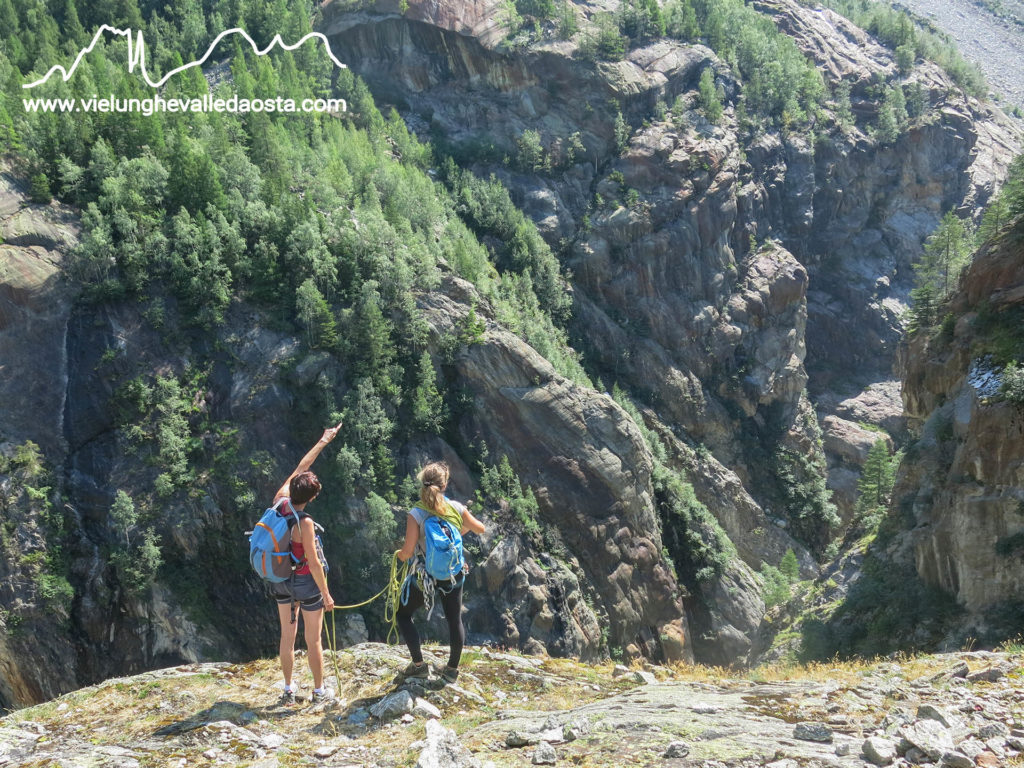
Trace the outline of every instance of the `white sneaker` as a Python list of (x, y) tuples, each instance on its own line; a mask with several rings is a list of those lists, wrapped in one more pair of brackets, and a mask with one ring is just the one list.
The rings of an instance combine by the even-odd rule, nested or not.
[(311, 700), (314, 703), (318, 703), (330, 700), (334, 698), (334, 692), (330, 688), (326, 686), (318, 692), (315, 688), (312, 693)]

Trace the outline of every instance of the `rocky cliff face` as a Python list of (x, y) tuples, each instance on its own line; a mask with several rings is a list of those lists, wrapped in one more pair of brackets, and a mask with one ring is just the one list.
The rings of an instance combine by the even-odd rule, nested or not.
[[(896, 77), (894, 57), (865, 33), (831, 12), (785, 0), (756, 3), (817, 64), (830, 88), (844, 80), (850, 87), (853, 123), (840, 130), (827, 110), (809, 136), (791, 130), (743, 130), (732, 108), (742, 87), (708, 48), (661, 41), (631, 50), (621, 62), (588, 63), (577, 55), (576, 43), (545, 36), (525, 44), (486, 24), (481, 9), (467, 6), (461, 22), (434, 21), (435, 9), (412, 2), (403, 17), (385, 3), (347, 14), (340, 5), (326, 6), (323, 26), (336, 52), (385, 100), (395, 104), (411, 126), (481, 174), (497, 173), (562, 257), (572, 276), (577, 338), (596, 370), (640, 398), (691, 449), (703, 445), (731, 479), (688, 478), (728, 532), (749, 567), (776, 561), (781, 549), (823, 548), (829, 534), (822, 522), (807, 529), (789, 519), (811, 476), (825, 470), (843, 521), (851, 519), (860, 466), (879, 426), (900, 439), (904, 430), (893, 367), (912, 275), (910, 264), (944, 211), (954, 207), (977, 213), (993, 191), (1020, 142), (1020, 130), (994, 109), (962, 95), (940, 68), (918, 61), (907, 84), (923, 93), (922, 113), (891, 143), (880, 142), (870, 130), (878, 113), (877, 84)], [(725, 120), (713, 127), (696, 108), (696, 80), (710, 67), (726, 103)], [(516, 163), (517, 141), (528, 130), (538, 133), (549, 164), (531, 171)], [(628, 126), (628, 137), (615, 136), (619, 110)]]
[[(108, 676), (169, 663), (265, 654), (277, 634), (262, 588), (244, 569), (242, 532), (305, 446), (297, 443), (289, 414), (322, 386), (346, 393), (346, 376), (336, 357), (307, 349), (300, 339), (268, 328), (267, 319), (242, 303), (231, 308), (215, 349), (196, 347), (155, 323), (136, 302), (76, 305), (61, 270), (63, 254), (74, 244), (78, 221), (69, 209), (28, 204), (20, 176), (5, 174), (7, 223), (0, 297), (8, 400), (26, 406), (4, 410), (1, 423), (4, 521), (4, 633), (0, 642), (0, 706), (26, 705)], [(478, 297), (470, 284), (451, 277), (440, 291), (420, 297), (439, 363), (472, 394), (458, 424), (466, 446), (483, 440), (515, 463), (524, 482), (535, 488), (548, 538), (543, 545), (513, 525), (509, 509), (480, 509), (489, 531), (475, 551), (467, 621), (471, 641), (597, 659), (614, 646), (636, 655), (693, 660), (680, 587), (667, 564), (652, 501), (650, 453), (631, 418), (607, 396), (570, 383), (530, 347), (492, 321), (485, 301), (477, 310), (489, 323), (485, 337), (446, 364), (441, 342), (459, 329)], [(167, 400), (156, 409), (187, 407), (191, 441), (216, 453), (201, 493), (160, 496), (158, 470), (143, 458), (159, 449), (157, 423), (135, 436), (123, 427), (140, 381), (153, 383), (185, 381), (184, 407)], [(154, 506), (146, 521), (159, 538), (165, 567), (150, 590), (135, 594), (115, 563), (125, 532), (116, 528), (109, 511), (119, 489)], [(326, 490), (327, 551), (346, 568), (345, 551), (376, 546), (365, 537), (365, 506)], [(476, 491), (473, 475), (453, 447), (438, 438), (402, 447), (399, 469), (412, 472), (428, 458), (443, 457), (453, 465), (453, 493), (465, 499)], [(340, 618), (341, 633), (350, 643), (367, 639), (363, 616)], [(42, 444), (38, 469), (20, 452), (27, 439)], [(227, 473), (216, 466), (235, 457), (241, 460)], [(397, 533), (405, 511), (395, 507)], [(347, 580), (338, 593), (356, 594)]]
[[(905, 358), (903, 400), (918, 437), (904, 459), (894, 494), (894, 512), (908, 529), (891, 548), (892, 556), (913, 563), (921, 579), (953, 595), (968, 610), (966, 620), (983, 632), (1010, 620), (1019, 606), (1024, 573), (1019, 547), (1024, 525), (1024, 409), (1000, 396), (998, 389), (1004, 356), (1024, 354), (1020, 320), (1024, 311), (1024, 250), (1020, 247), (1019, 227), (982, 247), (965, 273), (950, 305), (952, 330), (916, 334), (908, 346)], [(1012, 610), (1000, 616), (999, 608)]]
[[(516, 528), (507, 509), (485, 510), (492, 531), (481, 543), (470, 599), (470, 640), (593, 658), (614, 647), (628, 654), (729, 663), (746, 658), (765, 607), (754, 571), (793, 548), (807, 577), (830, 535), (815, 481), (829, 459), (831, 487), (850, 494), (866, 439), (861, 421), (899, 430), (888, 363), (899, 335), (911, 259), (944, 210), (954, 205), (976, 210), (991, 192), (1020, 137), (998, 114), (957, 94), (943, 74), (926, 63), (914, 68), (926, 96), (926, 113), (889, 146), (865, 132), (875, 113), (872, 83), (895, 72), (890, 55), (836, 16), (782, 0), (760, 3), (832, 79), (850, 81), (855, 123), (841, 132), (826, 112), (813, 134), (741, 127), (734, 108), (741, 86), (708, 48), (662, 40), (631, 51), (622, 62), (582, 61), (574, 43), (547, 39), (523, 45), (507, 40), (497, 3), (382, 2), (354, 10), (327, 3), (321, 24), (339, 57), (367, 80), (380, 105), (395, 104), (411, 127), (481, 174), (495, 172), (564, 260), (575, 302), (575, 335), (591, 366), (640, 401), (645, 428), (657, 434), (665, 456), (657, 460), (637, 425), (609, 396), (568, 382), (531, 348), (499, 326), (484, 303), (475, 310), (488, 322), (483, 337), (449, 358), (445, 345), (479, 297), (454, 278), (416, 300), (429, 322), (434, 363), (463, 393), (451, 445), (438, 438), (401, 445), (396, 458), (403, 473), (431, 455), (449, 459), (458, 496), (477, 490), (459, 449), (484, 441), (534, 490), (548, 537), (541, 541)], [(76, 240), (74, 212), (28, 204), (23, 181), (8, 173), (2, 193), (4, 274), (0, 275), (0, 344), (4, 369), (0, 432), (14, 503), (31, 511), (14, 525), (22, 545), (46, 558), (44, 524), (60, 524), (69, 543), (59, 569), (75, 592), (44, 582), (11, 544), (5, 565), (7, 601), (24, 628), (0, 639), (0, 661), (10, 668), (30, 637), (46, 637), (45, 651), (4, 676), (0, 705), (24, 704), (112, 674), (218, 655), (260, 655), (274, 639), (273, 617), (254, 579), (240, 578), (241, 532), (305, 445), (288, 418), (327, 392), (339, 402), (350, 393), (344, 361), (310, 349), (245, 303), (232, 304), (217, 338), (199, 343), (174, 330), (175, 304), (75, 306), (60, 272), (60, 257)], [(129, 434), (122, 415), (148, 397), (132, 381), (143, 373), (179, 389), (161, 407), (188, 413), (188, 444), (210, 460), (202, 492), (160, 495), (158, 472), (145, 458), (160, 449), (158, 431)], [(664, 526), (652, 477), (659, 462), (686, 479), (734, 544), (737, 558), (714, 574), (682, 583), (665, 554), (689, 537), (706, 541), (718, 535), (711, 520)], [(113, 565), (120, 539), (108, 513), (119, 488), (151, 503), (150, 525), (170, 563), (146, 599), (132, 593)], [(329, 488), (322, 503), (338, 513), (337, 551), (365, 549), (363, 504)], [(713, 127), (695, 107), (697, 81), (710, 68), (727, 104), (724, 121)], [(30, 484), (14, 446), (36, 440), (54, 480), (47, 493)], [(525, 130), (537, 131), (546, 161), (532, 168), (514, 158)], [(365, 638), (366, 624), (358, 617), (344, 630), (351, 639)], [(230, 597), (210, 585), (236, 584)], [(61, 511), (47, 523), (45, 502)]]
[[(634, 655), (657, 656), (673, 659), (692, 658), (678, 585), (662, 555), (662, 542), (651, 489), (652, 458), (634, 422), (610, 397), (579, 387), (555, 373), (551, 365), (517, 337), (499, 327), (489, 331), (479, 344), (470, 344), (454, 361), (455, 375), (472, 396), (472, 405), (459, 426), (467, 442), (484, 439), (491, 451), (513, 460), (521, 480), (535, 489), (545, 526), (571, 556), (571, 571), (596, 594), (608, 625), (607, 642)], [(557, 617), (562, 650), (587, 657), (600, 652), (599, 622), (581, 601), (580, 589), (553, 588), (558, 575), (532, 579), (528, 570), (516, 564), (518, 546), (514, 539), (498, 544), (483, 565), (489, 595), (504, 596), (510, 605), (503, 610), (499, 599), (494, 614), (502, 642), (515, 644), (547, 637)], [(427, 318), (438, 338), (455, 333), (470, 308), (439, 292), (423, 298)], [(527, 594), (536, 601), (526, 633), (506, 618)], [(456, 292), (470, 298), (472, 287), (464, 283)]]
[[(2, 523), (0, 544), (0, 707), (48, 699), (79, 684), (73, 644), (62, 628), (68, 619), (68, 600), (54, 593), (60, 585), (46, 582), (39, 577), (54, 551), (51, 541), (50, 509), (64, 505), (51, 469), (64, 453), (63, 422), (67, 376), (65, 337), (74, 296), (61, 271), (65, 254), (77, 242), (79, 226), (76, 214), (65, 206), (32, 204), (27, 201), (27, 187), (22, 176), (4, 164), (0, 166), (0, 328), (0, 516)], [(34, 440), (41, 453), (16, 451), (27, 440)]]

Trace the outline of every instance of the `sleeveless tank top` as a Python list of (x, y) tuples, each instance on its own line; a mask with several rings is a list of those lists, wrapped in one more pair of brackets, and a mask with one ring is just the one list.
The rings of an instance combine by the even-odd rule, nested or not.
[[(309, 563), (304, 561), (305, 555), (305, 551), (304, 544), (300, 541), (296, 541), (293, 534), (291, 545), (291, 551), (294, 558), (303, 564), (294, 571), (294, 575), (303, 575), (312, 573), (308, 564)], [(287, 517), (291, 516), (291, 505), (290, 500), (285, 497), (286, 501), (282, 509), (282, 516)], [(310, 516), (302, 511), (296, 511), (296, 521), (292, 527), (293, 528), (299, 525), (302, 519)]]

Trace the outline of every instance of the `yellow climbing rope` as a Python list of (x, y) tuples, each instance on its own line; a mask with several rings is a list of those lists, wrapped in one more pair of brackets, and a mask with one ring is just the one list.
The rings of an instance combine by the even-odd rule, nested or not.
[(357, 604), (341, 606), (335, 605), (331, 612), (331, 625), (328, 629), (325, 622), (325, 630), (334, 663), (336, 684), (340, 685), (337, 657), (335, 611), (350, 610), (367, 605), (386, 593), (384, 612), (384, 618), (389, 627), (386, 642), (391, 645), (393, 635), (398, 640), (397, 617), (397, 610), (400, 603), (402, 587), (409, 573), (409, 560), (399, 566), (398, 553), (397, 549), (392, 555), (389, 579), (385, 587), (371, 598)]
[(395, 552), (392, 558), (391, 569), (388, 583), (385, 589), (387, 593), (384, 609), (384, 618), (389, 627), (386, 642), (391, 645), (393, 635), (398, 640), (397, 617), (397, 611), (400, 604), (402, 588), (409, 574), (411, 560), (407, 560), (399, 566), (398, 551)]

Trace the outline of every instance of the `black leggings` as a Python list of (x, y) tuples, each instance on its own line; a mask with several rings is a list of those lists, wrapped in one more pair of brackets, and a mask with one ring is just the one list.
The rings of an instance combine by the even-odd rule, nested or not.
[[(449, 589), (451, 581), (437, 582), (435, 592), (435, 600), (441, 603), (449, 628), (450, 644), (449, 667), (457, 669), (465, 640), (465, 631), (461, 616), (464, 577), (459, 576), (455, 581), (456, 586), (446, 593), (442, 590)], [(414, 577), (409, 587), (408, 603), (404, 605), (400, 604), (396, 616), (399, 629), (408, 648), (413, 662), (418, 663), (423, 661), (419, 636), (412, 620), (413, 613), (424, 604), (424, 597)]]

